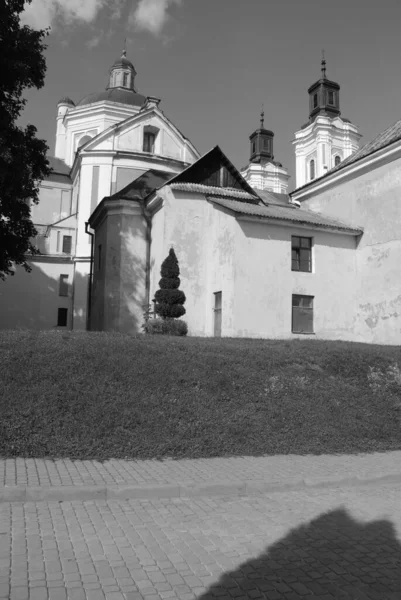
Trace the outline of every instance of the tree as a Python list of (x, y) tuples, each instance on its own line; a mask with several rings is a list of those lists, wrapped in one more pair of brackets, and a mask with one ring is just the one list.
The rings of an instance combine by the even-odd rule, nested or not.
[(21, 26), (20, 15), (24, 8), (24, 0), (0, 0), (0, 202), (0, 279), (4, 279), (8, 275), (13, 274), (12, 264), (22, 265), (27, 271), (31, 270), (26, 261), (27, 253), (38, 253), (31, 240), (37, 233), (31, 220), (30, 203), (38, 203), (39, 182), (50, 173), (46, 156), (48, 148), (45, 142), (36, 137), (36, 128), (32, 125), (27, 125), (24, 129), (15, 125), (26, 103), (22, 95), (27, 88), (43, 88), (46, 65), (43, 53), (46, 47), (43, 42), (48, 30), (34, 30), (27, 26)]
[(184, 292), (178, 289), (180, 285), (180, 281), (179, 274), (180, 274), (178, 260), (172, 247), (167, 257), (163, 262), (161, 268), (161, 278), (159, 282), (160, 289), (156, 291), (155, 296), (156, 305), (155, 312), (164, 319), (171, 318), (178, 318), (184, 315), (186, 311), (183, 305), (186, 300)]

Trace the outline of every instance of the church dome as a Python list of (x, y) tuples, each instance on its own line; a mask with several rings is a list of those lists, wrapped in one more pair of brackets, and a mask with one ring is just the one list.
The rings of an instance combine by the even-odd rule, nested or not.
[(74, 106), (75, 106), (75, 104), (73, 100), (68, 97), (64, 97), (59, 100), (58, 105), (63, 104)]
[(116, 60), (110, 70), (108, 87), (104, 91), (92, 93), (81, 99), (77, 106), (82, 106), (105, 101), (140, 107), (145, 103), (146, 97), (136, 91), (135, 86), (135, 80), (136, 72), (134, 66), (126, 57), (126, 51), (123, 50), (121, 57)]
[(82, 106), (92, 104), (94, 103), (107, 101), (122, 104), (141, 107), (146, 100), (146, 97), (136, 92), (133, 89), (113, 87), (115, 88), (109, 88), (100, 92), (95, 92), (88, 95), (78, 102), (77, 106)]

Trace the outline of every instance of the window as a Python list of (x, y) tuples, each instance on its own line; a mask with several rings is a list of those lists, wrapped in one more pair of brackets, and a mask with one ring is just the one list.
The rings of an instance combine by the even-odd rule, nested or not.
[(67, 235), (69, 236), (64, 235), (63, 237), (62, 252), (66, 254), (71, 254), (72, 246), (72, 236)]
[(312, 268), (311, 252), (312, 244), (312, 238), (306, 237), (292, 236), (292, 271), (311, 272)]
[(335, 156), (335, 160), (334, 162), (335, 166), (338, 166), (341, 162), (341, 157), (338, 155)]
[(154, 154), (155, 138), (155, 134), (151, 132), (144, 132), (143, 143), (143, 151), (146, 152)]
[(316, 160), (312, 159), (309, 164), (310, 177), (310, 181), (311, 180), (315, 179), (315, 161)]
[(269, 144), (270, 140), (268, 139), (264, 139), (263, 142), (263, 146), (264, 150), (269, 151), (270, 151), (270, 142)]
[(221, 337), (222, 325), (222, 291), (214, 293), (214, 337)]
[(123, 87), (127, 87), (128, 81), (128, 75), (129, 74), (125, 73), (123, 75)]
[(68, 281), (68, 275), (64, 274), (61, 274), (59, 280), (59, 296), (68, 296), (68, 288), (69, 290)]
[(98, 256), (97, 269), (100, 270), (102, 265), (102, 246), (100, 243), (98, 246)]
[(314, 94), (313, 99), (313, 108), (316, 108), (318, 105), (318, 94)]
[(254, 140), (252, 143), (252, 153), (253, 155), (256, 151), (256, 143)]
[(334, 99), (334, 93), (333, 91), (329, 91), (328, 94), (328, 104), (332, 105), (333, 106), (335, 104)]
[(68, 309), (66, 308), (60, 308), (59, 307), (58, 312), (57, 326), (63, 327), (67, 326), (67, 321)]
[(292, 295), (292, 333), (313, 333), (313, 302), (314, 298), (312, 296)]

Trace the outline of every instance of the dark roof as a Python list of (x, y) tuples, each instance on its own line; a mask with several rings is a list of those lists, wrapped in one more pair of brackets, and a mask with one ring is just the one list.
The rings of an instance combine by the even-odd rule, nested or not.
[(208, 196), (224, 197), (251, 202), (257, 204), (260, 199), (256, 196), (240, 189), (228, 187), (221, 187), (196, 183), (184, 182), (172, 183), (168, 182), (168, 185), (174, 190), (191, 192), (204, 194)]
[(257, 189), (258, 196), (266, 203), (269, 204), (281, 206), (289, 206), (291, 209), (293, 206), (290, 202), (290, 195), (283, 193), (279, 193), (266, 190), (261, 190)]
[(130, 68), (135, 71), (134, 65), (133, 65), (131, 61), (129, 61), (126, 57), (122, 56), (116, 60), (111, 68), (111, 69), (121, 67), (126, 67)]
[(78, 102), (76, 106), (82, 106), (104, 101), (113, 102), (121, 104), (125, 104), (135, 106), (141, 106), (146, 102), (146, 97), (138, 93), (131, 89), (115, 87), (117, 88), (109, 88), (103, 91), (91, 93)]
[(235, 182), (235, 187), (244, 190), (253, 196), (257, 196), (257, 194), (222, 151), (219, 146), (216, 146), (172, 179), (169, 183), (191, 183), (208, 184), (207, 179), (218, 170), (220, 166), (226, 167)]
[(66, 104), (70, 105), (75, 106), (75, 104), (73, 100), (71, 98), (67, 97), (64, 97), (59, 100), (58, 105), (61, 104)]
[(51, 171), (50, 175), (45, 179), (48, 180), (59, 181), (62, 182), (71, 183), (70, 175), (70, 168), (65, 162), (58, 158), (51, 156), (47, 156), (47, 160), (48, 160)]
[(380, 134), (370, 142), (366, 144), (344, 160), (338, 165), (329, 170), (322, 176), (298, 188), (291, 193), (292, 194), (298, 191), (314, 184), (318, 181), (320, 181), (332, 174), (343, 169), (348, 166), (380, 150), (401, 139), (401, 119)]
[(270, 206), (257, 205), (226, 198), (222, 198), (210, 197), (209, 200), (214, 203), (229, 209), (238, 214), (269, 218), (279, 220), (285, 220), (304, 225), (317, 226), (335, 230), (353, 233), (356, 235), (363, 232), (362, 228), (352, 226), (345, 223), (334, 218), (322, 215), (316, 212), (291, 206), (286, 207), (269, 205)]
[(168, 181), (175, 173), (153, 169), (149, 169), (134, 180), (124, 188), (112, 195), (109, 199), (122, 199), (137, 200), (144, 199), (154, 191), (158, 189)]

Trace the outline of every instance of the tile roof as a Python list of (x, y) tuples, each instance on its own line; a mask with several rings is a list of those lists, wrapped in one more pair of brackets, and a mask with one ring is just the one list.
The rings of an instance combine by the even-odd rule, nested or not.
[(168, 184), (174, 190), (201, 193), (208, 196), (230, 198), (242, 200), (246, 200), (253, 203), (258, 203), (259, 199), (257, 196), (236, 188), (225, 188), (196, 183), (177, 183)]
[(311, 211), (293, 206), (288, 207), (273, 205), (267, 206), (250, 204), (226, 198), (221, 198), (209, 197), (210, 201), (214, 203), (227, 208), (241, 215), (250, 215), (260, 217), (265, 217), (270, 219), (285, 220), (300, 224), (324, 227), (334, 229), (341, 231), (354, 232), (355, 234), (362, 233), (363, 229), (359, 227), (355, 227), (333, 218)]
[(266, 190), (262, 190), (256, 189), (258, 195), (262, 200), (268, 204), (272, 204), (281, 206), (285, 206), (289, 205), (290, 201), (290, 195), (283, 193), (279, 193)]
[(49, 163), (49, 167), (51, 168), (53, 172), (64, 175), (69, 175), (71, 169), (70, 168), (64, 161), (58, 158), (52, 156), (48, 156), (46, 157)]
[(296, 189), (293, 193), (314, 184), (319, 181), (340, 170), (372, 154), (401, 139), (401, 120), (399, 120), (380, 134), (370, 142), (366, 144), (344, 160), (338, 165), (329, 170), (322, 176)]

